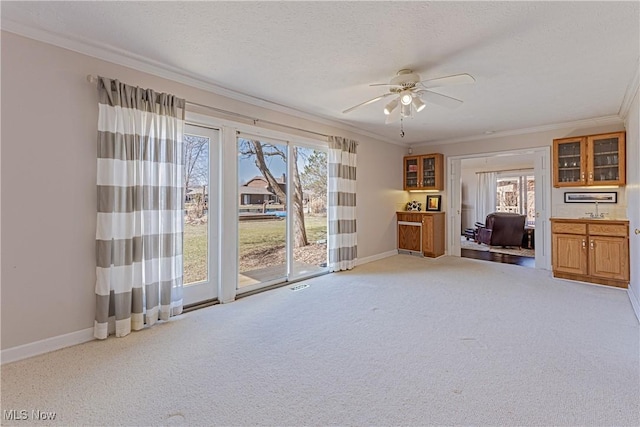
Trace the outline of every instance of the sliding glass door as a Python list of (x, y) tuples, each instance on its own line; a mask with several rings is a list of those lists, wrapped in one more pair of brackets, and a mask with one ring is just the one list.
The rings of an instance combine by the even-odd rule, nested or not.
[(316, 149), (299, 146), (292, 147), (292, 153), (296, 160), (293, 164), (294, 169), (292, 176), (294, 190), (292, 207), (294, 212), (292, 220), (293, 224), (293, 237), (290, 276), (290, 280), (327, 271), (327, 152)]
[(244, 292), (324, 272), (326, 268), (327, 253), (326, 244), (327, 216), (326, 203), (326, 153), (313, 148), (307, 148), (287, 142), (240, 134), (237, 139), (238, 149), (238, 292)]
[(287, 276), (286, 252), (287, 222), (286, 197), (287, 143), (269, 142), (262, 139), (238, 138), (239, 163), (238, 168), (239, 175), (238, 250), (238, 263), (239, 269), (238, 288), (255, 287), (254, 285), (277, 283), (284, 281)]

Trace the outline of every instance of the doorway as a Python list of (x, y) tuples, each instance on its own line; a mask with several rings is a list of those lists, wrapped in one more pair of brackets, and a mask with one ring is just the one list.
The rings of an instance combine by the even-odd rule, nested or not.
[[(450, 180), (448, 194), (449, 225), (448, 241), (449, 255), (462, 256), (462, 247), (465, 240), (463, 231), (470, 224), (474, 224), (477, 220), (473, 207), (476, 203), (469, 203), (468, 197), (463, 201), (463, 174), (469, 175), (469, 168), (463, 171), (463, 163), (470, 165), (477, 170), (504, 170), (513, 169), (521, 171), (533, 170), (532, 174), (523, 172), (522, 176), (529, 176), (534, 177), (530, 181), (535, 182), (535, 192), (532, 196), (534, 210), (530, 199), (526, 204), (523, 198), (527, 198), (527, 186), (531, 185), (526, 178), (522, 179), (523, 188), (518, 188), (518, 192), (510, 195), (515, 200), (515, 205), (526, 210), (528, 228), (535, 228), (535, 234), (532, 230), (527, 234), (533, 238), (530, 246), (535, 247), (535, 268), (550, 269), (550, 233), (549, 226), (550, 204), (550, 172), (549, 168), (550, 160), (549, 146), (539, 148), (449, 157), (448, 164)], [(498, 257), (502, 260), (492, 259), (495, 261), (529, 265), (532, 263), (517, 259), (505, 260), (510, 256), (518, 256), (518, 254), (482, 254), (481, 259)], [(496, 196), (496, 212), (501, 209)], [(502, 186), (503, 193), (506, 187)], [(503, 199), (501, 203), (506, 204)]]

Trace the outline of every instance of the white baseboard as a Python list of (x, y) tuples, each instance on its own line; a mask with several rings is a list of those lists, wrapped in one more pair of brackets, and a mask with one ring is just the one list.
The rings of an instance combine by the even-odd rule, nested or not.
[(0, 357), (1, 364), (9, 363), (46, 353), (63, 348), (83, 343), (94, 340), (94, 327), (62, 335), (49, 338), (31, 343), (10, 348), (0, 351)]
[(639, 296), (634, 293), (632, 288), (630, 286), (627, 288), (627, 292), (636, 316), (640, 323), (640, 300)]
[(399, 250), (395, 249), (393, 250), (378, 254), (363, 258), (359, 258), (355, 261), (356, 266), (364, 264), (382, 259), (392, 256), (397, 255)]

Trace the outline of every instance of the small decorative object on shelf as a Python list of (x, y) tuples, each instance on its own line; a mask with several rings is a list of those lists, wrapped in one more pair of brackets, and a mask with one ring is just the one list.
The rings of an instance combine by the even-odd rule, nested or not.
[(406, 210), (409, 211), (421, 211), (421, 203), (416, 201), (410, 201), (412, 202), (408, 202), (407, 205)]
[(440, 211), (441, 209), (441, 196), (439, 195), (428, 195), (426, 201), (426, 210), (429, 211)]

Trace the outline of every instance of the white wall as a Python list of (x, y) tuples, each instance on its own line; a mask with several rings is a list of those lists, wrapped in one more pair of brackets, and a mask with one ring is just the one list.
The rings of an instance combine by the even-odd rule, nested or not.
[(209, 92), (9, 33), (1, 32), (2, 136), (2, 252), (1, 349), (6, 349), (90, 328), (94, 320), (96, 189), (97, 90), (84, 79), (90, 74), (116, 78), (129, 84), (171, 93), (191, 101), (318, 132), (352, 138), (359, 141), (357, 181), (358, 246), (359, 258), (370, 258), (396, 249), (395, 209), (403, 201), (401, 160), (407, 149), (342, 130), (226, 98)]

